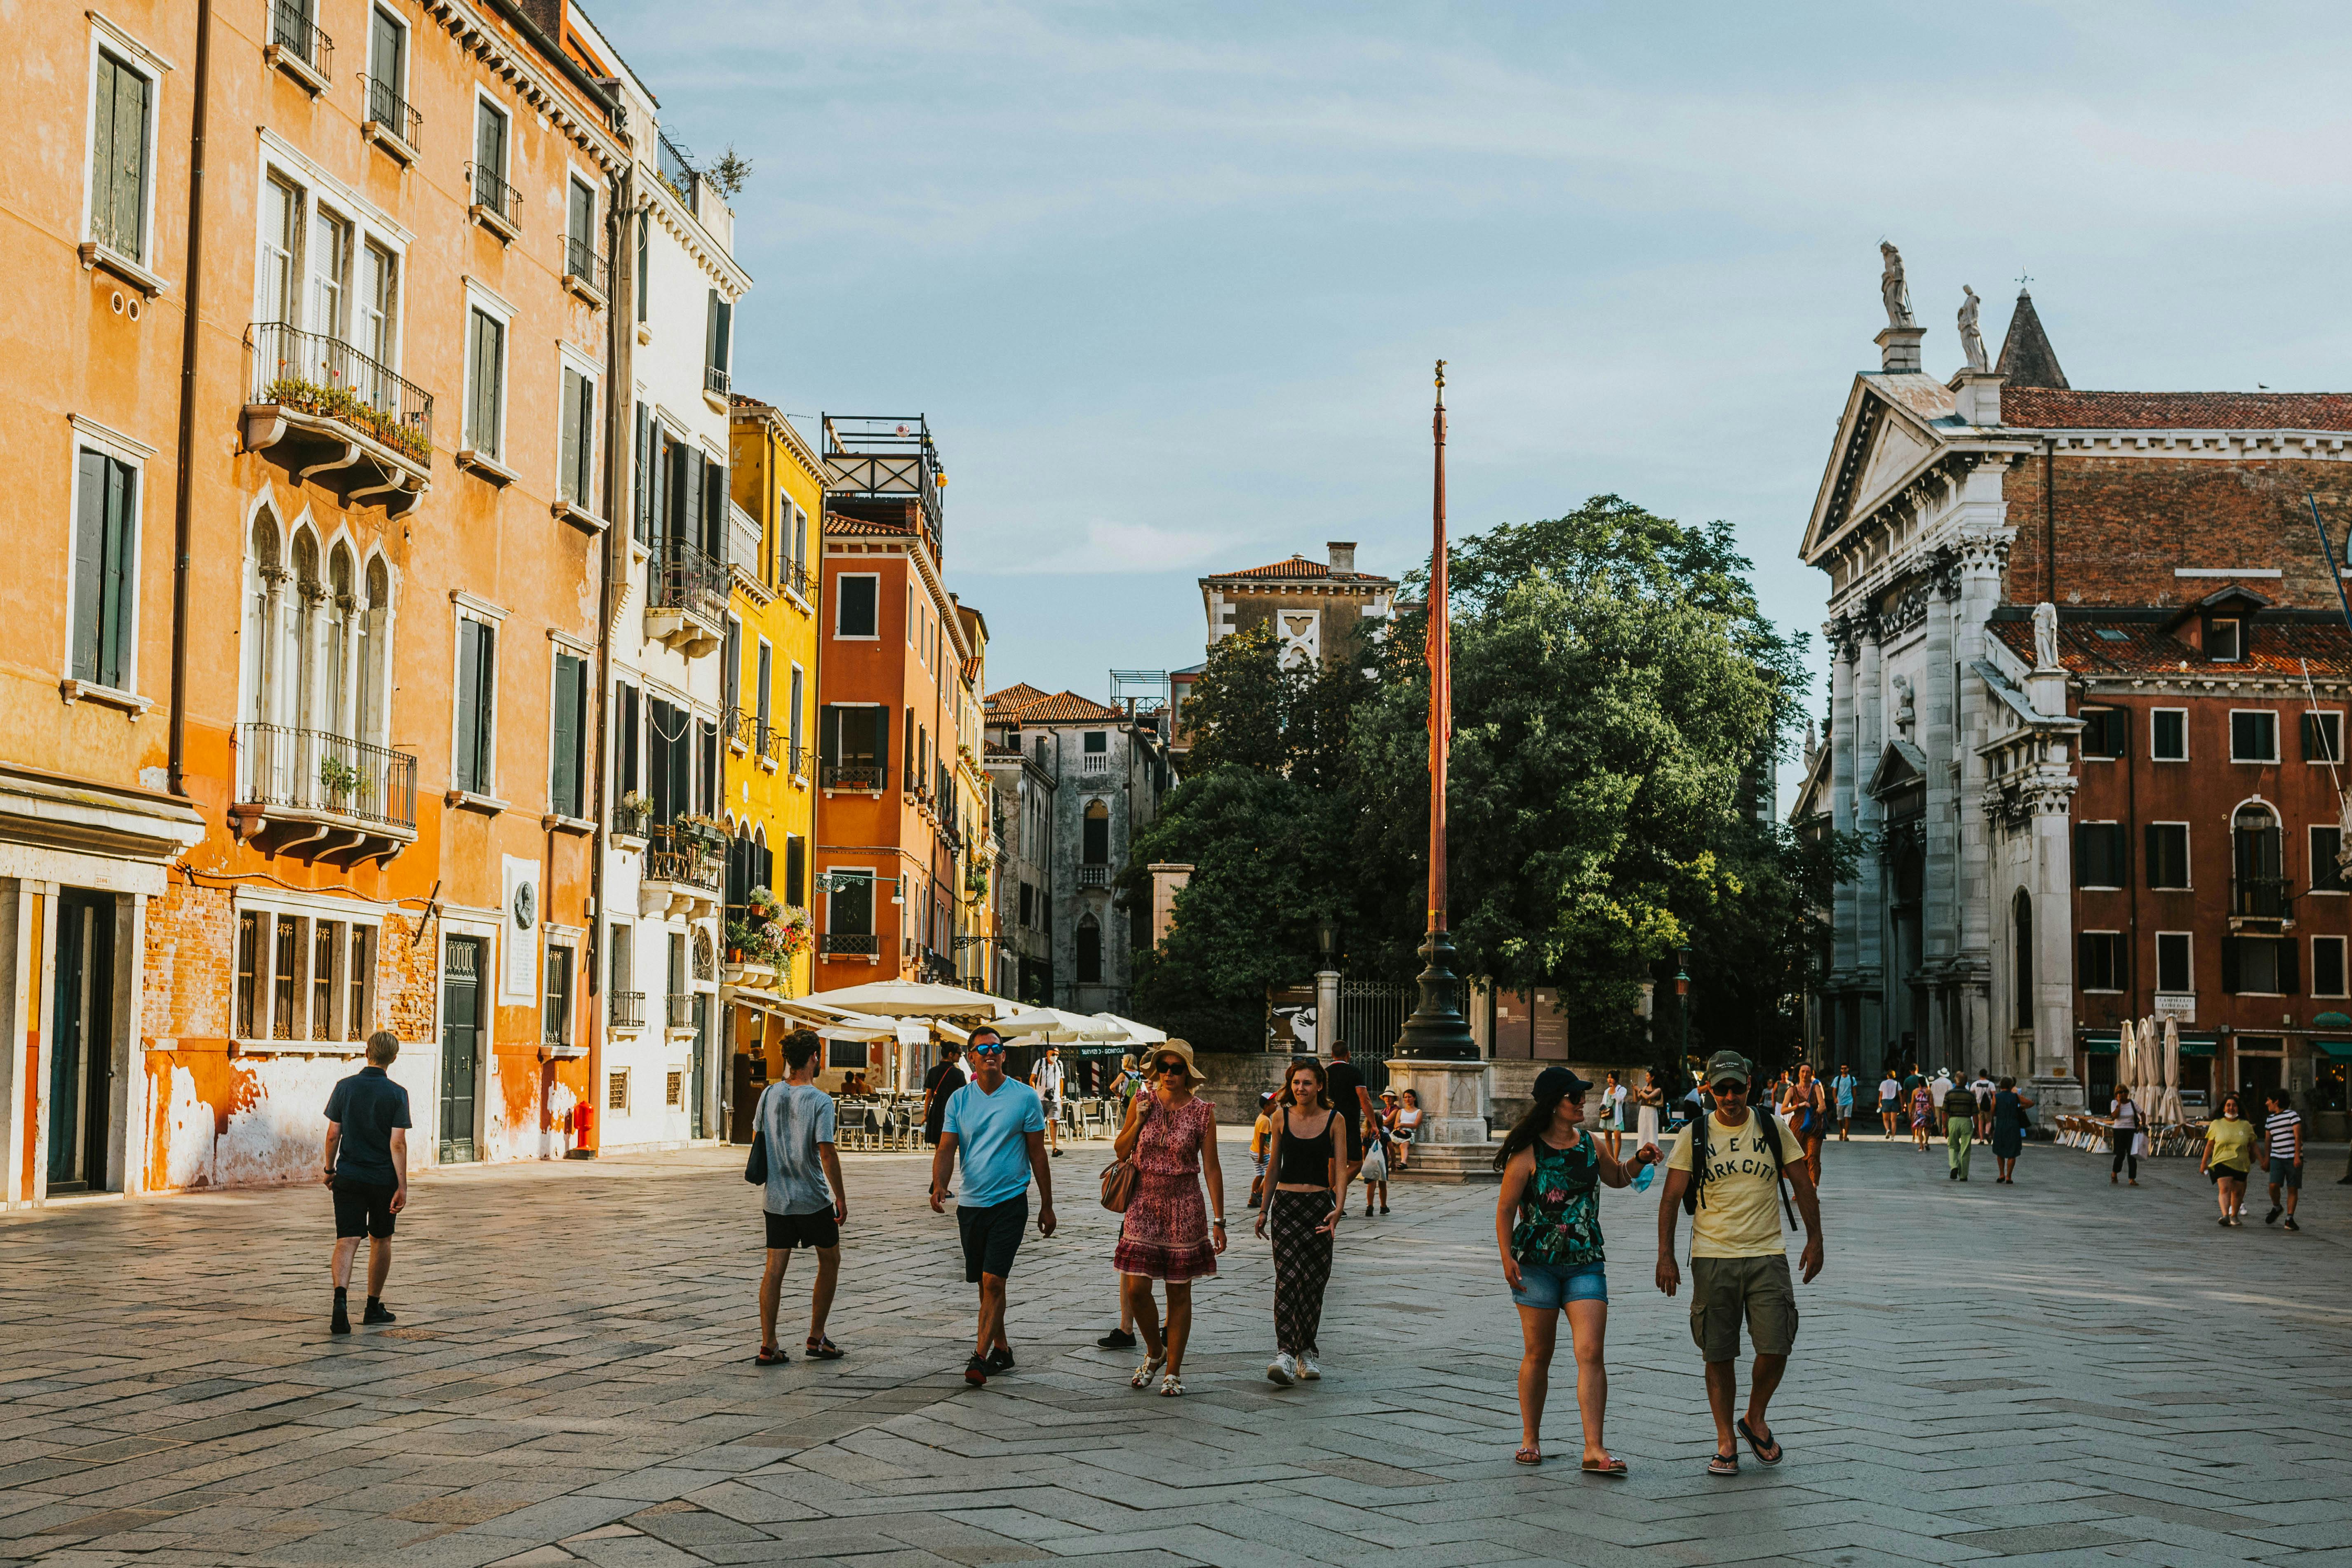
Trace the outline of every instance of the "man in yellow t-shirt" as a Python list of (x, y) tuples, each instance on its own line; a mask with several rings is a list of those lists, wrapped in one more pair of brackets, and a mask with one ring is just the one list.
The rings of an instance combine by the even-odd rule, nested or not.
[[(1809, 1283), (1823, 1268), (1823, 1247), (1817, 1194), (1800, 1140), (1764, 1109), (1747, 1104), (1752, 1068), (1743, 1057), (1726, 1050), (1708, 1058), (1705, 1080), (1715, 1100), (1715, 1110), (1678, 1135), (1666, 1162), (1667, 1174), (1659, 1211), (1656, 1284), (1671, 1298), (1682, 1280), (1675, 1258), (1675, 1240), (1684, 1195), (1694, 1185), (1694, 1137), (1705, 1131), (1705, 1169), (1699, 1172), (1693, 1228), (1691, 1329), (1706, 1364), (1706, 1383), (1717, 1429), (1717, 1447), (1708, 1474), (1738, 1475), (1739, 1439), (1744, 1436), (1759, 1462), (1773, 1466), (1785, 1456), (1765, 1419), (1769, 1402), (1782, 1377), (1798, 1324), (1796, 1301), (1781, 1232), (1780, 1191), (1785, 1178), (1808, 1233), (1801, 1258), (1802, 1277)], [(1741, 1317), (1745, 1316), (1755, 1350), (1748, 1409), (1734, 1423)]]

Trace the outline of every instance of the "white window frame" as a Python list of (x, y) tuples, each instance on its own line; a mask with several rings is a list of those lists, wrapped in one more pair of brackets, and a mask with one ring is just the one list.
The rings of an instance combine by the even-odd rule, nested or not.
[[(312, 192), (306, 198), (299, 267), (301, 307), (298, 312), (297, 326), (347, 343), (352, 342), (346, 331), (353, 283), (353, 263), (362, 247), (359, 223), (335, 201), (322, 200)], [(316, 258), (311, 250), (321, 224), (334, 225), (342, 230), (343, 254), (341, 274), (331, 279), (335, 296), (338, 319), (321, 323), (311, 319), (321, 275), (313, 268)]]
[[(503, 166), (492, 172), (502, 184), (519, 190), (511, 176), (517, 151), (516, 141), (519, 126), (515, 113), (485, 86), (477, 81), (475, 88), (476, 115), (469, 118), (467, 127), (466, 161), (469, 163), (477, 163), (476, 154), (479, 147), (480, 112), (485, 106), (505, 121), (506, 132), (502, 139)], [(468, 181), (467, 198), (470, 203), (475, 197)]]
[[(571, 477), (562, 472), (565, 419), (562, 393), (563, 371), (570, 370), (593, 388), (597, 404), (589, 424), (588, 450), (584, 455), (592, 490), (602, 476), (602, 451), (597, 446), (606, 413), (603, 374), (596, 363), (567, 342), (558, 342), (559, 358), (552, 449), (558, 471), (553, 493), (560, 499)], [(585, 515), (601, 518), (606, 513), (592, 502), (605, 500), (602, 497), (572, 497), (565, 502)], [(467, 374), (471, 372), (471, 352), (467, 353)], [(509, 351), (510, 355), (511, 332), (509, 328)]]
[(2183, 865), (2190, 879), (2177, 887), (2159, 887), (2154, 882), (2152, 858), (2146, 852), (2145, 843), (2141, 847), (2143, 863), (2141, 873), (2143, 886), (2149, 891), (2193, 891), (2193, 823), (2167, 819), (2147, 822), (2146, 826), (2179, 826), (2183, 834)]
[(810, 760), (805, 747), (807, 730), (803, 715), (810, 691), (803, 666), (795, 660), (789, 663), (788, 691), (798, 695), (791, 700), (791, 711), (788, 722), (787, 741), (794, 758), (794, 776), (803, 784), (809, 775)]
[[(373, 42), (379, 24), (387, 25), (398, 35), (401, 78), (395, 95), (403, 103), (411, 103), (408, 96), (414, 67), (414, 33), (406, 20), (383, 0), (375, 0), (367, 6), (367, 23), (362, 34), (363, 68), (359, 74), (366, 76), (372, 89), (374, 83)], [(372, 91), (362, 89), (362, 120), (369, 119), (373, 106)], [(393, 128), (404, 136), (406, 125)]]
[(2210, 629), (2225, 624), (2232, 627), (2236, 651), (2226, 658), (2208, 653), (2209, 662), (2243, 663), (2247, 656), (2247, 622), (2244, 616), (2210, 616), (2207, 623), (2209, 645), (2210, 641)]
[[(775, 715), (774, 693), (775, 649), (769, 638), (761, 635), (756, 637), (754, 648), (751, 649), (751, 708), (755, 719), (762, 723), (761, 741), (772, 739)], [(761, 752), (760, 759), (761, 764), (772, 770), (776, 763), (771, 748)], [(761, 654), (766, 654), (767, 686), (764, 690), (760, 688)]]
[[(2116, 938), (2121, 944), (2126, 933), (2119, 931), (2087, 929), (2077, 933), (2079, 937), (2101, 936)], [(2123, 994), (2126, 987), (2092, 987), (2084, 983), (2078, 986), (2084, 994)], [(2126, 958), (2126, 971), (2131, 955), (2127, 943), (2122, 947)], [(2077, 952), (2078, 966), (2080, 951), (2078, 946)]]
[[(2124, 885), (2120, 883), (2097, 884), (2084, 881), (2077, 883), (2075, 891), (2120, 890)], [(2077, 827), (2101, 826), (2105, 827), (2124, 827), (2124, 824), (2115, 819), (2084, 819), (2077, 822)], [(2132, 847), (2126, 833), (2124, 857), (2129, 858)]]
[(2305, 843), (2307, 860), (2307, 879), (2306, 893), (2311, 896), (2337, 897), (2352, 896), (2352, 879), (2339, 869), (2337, 875), (2347, 885), (2336, 888), (2323, 888), (2318, 885), (2316, 874), (2323, 858), (2317, 848), (2315, 835), (2321, 831), (2341, 832), (2340, 824), (2313, 823), (2306, 826)]
[(2324, 992), (2317, 989), (2317, 973), (2316, 952), (2321, 943), (2333, 943), (2337, 948), (2339, 987), (2352, 987), (2352, 952), (2347, 952), (2347, 940), (2345, 936), (2316, 934), (2311, 937), (2312, 952), (2308, 974), (2312, 988), (2309, 993), (2312, 996), (2340, 997), (2352, 994), (2352, 989), (2344, 988)]
[[(2123, 714), (2126, 731), (2129, 726), (2129, 710), (2111, 702), (2089, 702), (2078, 709), (2078, 716), (2087, 719), (2090, 712)], [(2085, 745), (2081, 748), (2081, 757), (2084, 762), (2120, 762), (2128, 755), (2128, 742), (2126, 742), (2126, 752), (2119, 753), (2111, 752), (2091, 753)]]
[[(2152, 762), (2186, 762), (2189, 760), (2189, 709), (2174, 707), (2160, 707), (2148, 710), (2148, 756)], [(2156, 750), (2156, 717), (2161, 714), (2179, 714), (2181, 720), (2181, 754), (2178, 757), (2168, 757), (2158, 754)]]
[[(836, 574), (834, 598), (834, 624), (831, 633), (835, 640), (880, 641), (878, 596), (881, 574), (877, 573), (842, 573)], [(847, 634), (841, 630), (841, 617), (847, 597), (843, 585), (849, 581), (862, 579), (871, 580), (876, 587), (874, 606), (875, 630), (868, 634)]]
[[(312, 969), (317, 927), (321, 921), (345, 927), (335, 945), (331, 986), (332, 1023), (349, 1036), (350, 927), (365, 928), (371, 961), (379, 959), (386, 905), (361, 900), (278, 889), (260, 890), (240, 885), (231, 896), (229, 1027), (232, 1032), (237, 1021), (236, 945), (245, 914), (256, 914), (258, 923), (254, 981), (256, 1036), (234, 1036), (247, 1050), (356, 1057), (365, 1055), (367, 1029), (357, 1038), (320, 1038), (308, 1033), (312, 989), (318, 978)], [(280, 1038), (274, 1036), (276, 925), (280, 917), (296, 920), (294, 1011), (303, 1031)], [(373, 1022), (381, 1000), (372, 961), (362, 1005)]]
[[(2154, 990), (2156, 994), (2168, 995), (2192, 995), (2196, 994), (2194, 951), (2194, 933), (2190, 931), (2158, 931), (2154, 933), (2156, 944), (2156, 967)], [(2188, 948), (2188, 975), (2190, 984), (2184, 988), (2169, 989), (2163, 986), (2163, 944), (2169, 938), (2179, 938)]]
[[(461, 339), (462, 370), (458, 446), (505, 468), (509, 406), (512, 392), (513, 324), (514, 308), (468, 277), (465, 281), (464, 305), (467, 312)], [(474, 358), (472, 345), (471, 312), (478, 310), (500, 325), (497, 445), (486, 449), (473, 443), (474, 431), (467, 428), (473, 405)]]
[(2307, 766), (2342, 766), (2345, 728), (2344, 710), (2340, 709), (2318, 708), (2306, 705), (2295, 710), (2298, 719), (2298, 749), (2301, 745), (2301, 727), (2304, 717), (2314, 716), (2332, 721), (2334, 730), (2334, 748), (2338, 758), (2334, 763), (2319, 759), (2304, 759)]
[[(262, 132), (256, 189), (274, 176), (293, 189), (300, 206), (293, 226), (297, 249), (289, 259), (290, 290), (293, 301), (289, 324), (300, 331), (319, 331), (309, 319), (310, 282), (308, 251), (314, 216), (321, 200), (350, 228), (350, 250), (343, 285), (347, 309), (358, 286), (357, 265), (371, 243), (391, 255), (394, 265), (385, 369), (399, 374), (406, 321), (407, 253), (414, 240), (411, 233), (362, 194), (315, 163), (290, 143), (266, 129)], [(251, 319), (261, 320), (260, 268), (257, 266)], [(256, 205), (255, 256), (260, 255), (259, 206)], [(358, 342), (330, 332), (357, 350)]]
[(569, 954), (571, 983), (569, 996), (570, 1016), (565, 1021), (568, 1038), (562, 1042), (560, 1048), (578, 1052), (583, 1048), (580, 1039), (581, 1005), (583, 994), (581, 937), (568, 931), (559, 936), (552, 926), (547, 926), (547, 938), (541, 947), (541, 962), (539, 984), (539, 1009), (541, 1015), (541, 1032), (542, 1044), (548, 1044), (546, 1010), (547, 979), (554, 955), (559, 950)]
[(453, 612), (450, 629), (453, 675), (449, 726), (450, 792), (494, 801), (499, 800), (499, 761), (502, 705), (498, 700), (496, 679), (484, 699), (489, 705), (488, 777), (482, 789), (463, 789), (457, 782), (454, 770), (459, 753), (462, 679), (459, 664), (463, 647), (461, 624), (469, 620), (490, 628), (493, 637), (492, 675), (497, 676), (509, 654), (502, 631), (507, 611), (461, 590), (452, 590)]
[(564, 205), (562, 272), (570, 272), (572, 234), (570, 226), (572, 188), (575, 185), (584, 188), (589, 195), (589, 226), (586, 237), (592, 255), (595, 254), (602, 215), (602, 195), (598, 181), (577, 163), (567, 161), (564, 188)]
[[(2230, 760), (2233, 764), (2240, 763), (2252, 765), (2278, 765), (2281, 761), (2281, 738), (2278, 710), (2273, 708), (2259, 709), (2230, 709)], [(2261, 714), (2268, 716), (2271, 723), (2272, 752), (2266, 757), (2242, 756), (2238, 753), (2235, 720), (2241, 714)]]
[(88, 686), (84, 689), (133, 695), (139, 691), (140, 630), (143, 596), (141, 593), (141, 552), (144, 542), (148, 496), (147, 460), (156, 455), (155, 449), (123, 434), (77, 415), (68, 416), (68, 478), (65, 505), (67, 552), (63, 642), (58, 667), (64, 678), (72, 679), (74, 627), (78, 612), (73, 560), (79, 521), (79, 457), (86, 448), (127, 464), (136, 476), (133, 519), (126, 564), (127, 626), (128, 647), (122, 685), (116, 687)]
[[(155, 281), (160, 289), (162, 279), (154, 266), (157, 232), (155, 219), (158, 180), (159, 126), (163, 114), (163, 71), (170, 68), (136, 39), (92, 12), (87, 13), (91, 25), (85, 95), (85, 135), (82, 146), (82, 205), (78, 232), (81, 240)], [(110, 52), (150, 84), (149, 111), (146, 117), (144, 158), (146, 173), (141, 237), (145, 258), (131, 258), (97, 240), (93, 226), (96, 140), (97, 79), (101, 52)]]

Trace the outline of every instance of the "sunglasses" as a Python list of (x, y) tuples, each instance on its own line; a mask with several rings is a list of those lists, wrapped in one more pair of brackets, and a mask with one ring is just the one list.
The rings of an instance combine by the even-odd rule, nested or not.
[(1178, 1059), (1171, 1058), (1155, 1063), (1155, 1071), (1160, 1075), (1177, 1074), (1185, 1074), (1189, 1071), (1184, 1063)]
[(1005, 1048), (1001, 1042), (973, 1043), (969, 1048), (971, 1054), (993, 1056), (1003, 1055)]
[(1730, 1080), (1713, 1086), (1712, 1092), (1719, 1098), (1727, 1095), (1746, 1096), (1749, 1087), (1745, 1083)]

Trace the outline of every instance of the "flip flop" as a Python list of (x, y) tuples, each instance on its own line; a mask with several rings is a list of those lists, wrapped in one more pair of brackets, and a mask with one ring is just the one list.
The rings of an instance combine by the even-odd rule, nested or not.
[(1515, 1462), (1524, 1466), (1539, 1466), (1543, 1461), (1543, 1456), (1538, 1448), (1530, 1447), (1519, 1448), (1515, 1455)]
[(804, 1354), (809, 1358), (828, 1360), (843, 1358), (846, 1353), (832, 1342), (827, 1336), (805, 1342)]
[(1738, 1476), (1740, 1470), (1738, 1457), (1736, 1451), (1728, 1453), (1719, 1452), (1714, 1455), (1706, 1468), (1708, 1474), (1720, 1477)]
[[(1769, 1426), (1765, 1436), (1759, 1436), (1743, 1415), (1736, 1422), (1736, 1429), (1747, 1441), (1759, 1461), (1769, 1466), (1780, 1463), (1785, 1456), (1785, 1449), (1769, 1434)], [(1771, 1451), (1768, 1454), (1766, 1450), (1769, 1445)]]
[(1583, 1460), (1580, 1467), (1583, 1472), (1621, 1479), (1626, 1477), (1628, 1470), (1626, 1460), (1614, 1457), (1610, 1457), (1599, 1461), (1588, 1459)]

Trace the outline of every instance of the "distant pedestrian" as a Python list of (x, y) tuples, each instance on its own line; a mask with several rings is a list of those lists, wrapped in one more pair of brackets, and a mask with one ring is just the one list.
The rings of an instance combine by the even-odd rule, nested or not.
[(383, 1324), (397, 1321), (380, 1300), (389, 1274), (396, 1217), (407, 1205), (407, 1131), (411, 1126), (407, 1091), (388, 1078), (386, 1070), (398, 1056), (401, 1042), (390, 1030), (378, 1030), (370, 1037), (366, 1047), (367, 1067), (336, 1082), (327, 1103), (323, 1179), (331, 1193), (337, 1237), (331, 1264), (333, 1295), (330, 1332), (348, 1335), (347, 1288), (360, 1237), (371, 1239), (363, 1323)]
[[(1822, 1269), (1824, 1254), (1817, 1193), (1795, 1141), (1764, 1106), (1748, 1106), (1750, 1068), (1738, 1054), (1725, 1051), (1710, 1057), (1706, 1068), (1717, 1107), (1678, 1137), (1667, 1162), (1668, 1173), (1659, 1209), (1656, 1284), (1671, 1299), (1682, 1282), (1675, 1258), (1675, 1229), (1685, 1210), (1693, 1214), (1691, 1330), (1705, 1362), (1706, 1388), (1717, 1431), (1716, 1451), (1706, 1471), (1718, 1477), (1738, 1474), (1738, 1440), (1744, 1436), (1759, 1463), (1777, 1465), (1785, 1455), (1766, 1420), (1768, 1405), (1785, 1372), (1800, 1317), (1781, 1232), (1781, 1211), (1791, 1190), (1807, 1235), (1800, 1260), (1803, 1280), (1810, 1283)], [(1745, 1321), (1755, 1350), (1748, 1410), (1734, 1423), (1741, 1321)]]
[(2110, 1109), (2111, 1184), (2115, 1184), (2121, 1174), (2128, 1171), (2128, 1184), (2137, 1187), (2137, 1141), (2143, 1122), (2141, 1110), (2133, 1098), (2130, 1085), (2116, 1087)]
[(1926, 1152), (1933, 1121), (1933, 1092), (1923, 1079), (1918, 1085), (1908, 1091), (1910, 1125), (1916, 1152)]
[(1057, 1046), (1048, 1045), (1044, 1057), (1032, 1070), (1031, 1086), (1038, 1094), (1045, 1121), (1047, 1145), (1054, 1158), (1063, 1153), (1058, 1145), (1058, 1136), (1066, 1078), (1066, 1068), (1060, 1059)]
[(1423, 1112), (1415, 1089), (1408, 1089), (1402, 1091), (1402, 1100), (1391, 1121), (1391, 1131), (1397, 1170), (1408, 1168), (1411, 1151), (1423, 1121)]
[(2284, 1213), (2285, 1230), (2300, 1230), (2294, 1214), (2303, 1181), (2304, 1132), (2301, 1116), (2292, 1109), (2290, 1098), (2284, 1089), (2274, 1089), (2266, 1096), (2271, 1109), (2264, 1124), (2264, 1149), (2271, 1206), (2264, 1224), (2275, 1223)]
[(1997, 1182), (2014, 1185), (2016, 1163), (2021, 1153), (2026, 1110), (2036, 1102), (2015, 1092), (2015, 1079), (2006, 1076), (1999, 1081), (1992, 1103), (1991, 1147), (1997, 1163)]
[(1279, 1387), (1320, 1379), (1318, 1333), (1337, 1227), (1346, 1205), (1345, 1124), (1329, 1105), (1324, 1067), (1311, 1058), (1294, 1063), (1274, 1115), (1269, 1174), (1274, 1184), (1255, 1223), (1255, 1235), (1264, 1239), (1271, 1229), (1275, 1279), (1274, 1310), (1277, 1353), (1266, 1369), (1266, 1377)]
[[(1153, 1088), (1136, 1099), (1114, 1145), (1114, 1158), (1134, 1162), (1140, 1174), (1123, 1220), (1113, 1262), (1149, 1357), (1130, 1378), (1132, 1387), (1146, 1388), (1156, 1372), (1161, 1373), (1159, 1392), (1167, 1397), (1183, 1394), (1181, 1370), (1192, 1321), (1192, 1283), (1217, 1273), (1216, 1256), (1225, 1249), (1224, 1196), (1217, 1154), (1215, 1109), (1194, 1091), (1208, 1079), (1194, 1065), (1189, 1043), (1172, 1038), (1152, 1047)], [(1167, 1298), (1164, 1329), (1151, 1289), (1154, 1279), (1164, 1282)], [(1205, 1213), (1202, 1200), (1204, 1178), (1209, 1200)]]
[(1662, 1118), (1665, 1099), (1664, 1092), (1654, 1074), (1651, 1074), (1645, 1083), (1635, 1092), (1636, 1118), (1636, 1148), (1659, 1145)]
[(2220, 1212), (2219, 1224), (2223, 1226), (2242, 1225), (2245, 1191), (2252, 1162), (2255, 1128), (2243, 1115), (2242, 1097), (2235, 1093), (2225, 1094), (2215, 1116), (2208, 1124), (2200, 1169), (2214, 1182)]
[(1968, 1181), (1976, 1130), (1977, 1100), (1970, 1089), (1949, 1079), (1939, 1079), (1947, 1085), (1940, 1102), (1945, 1126), (1948, 1164), (1948, 1180)]
[(757, 1104), (752, 1121), (766, 1154), (763, 1205), (767, 1253), (758, 1297), (762, 1341), (755, 1361), (763, 1367), (790, 1361), (775, 1337), (781, 1289), (792, 1251), (804, 1247), (815, 1250), (817, 1262), (804, 1353), (811, 1359), (837, 1360), (845, 1353), (826, 1337), (825, 1329), (839, 1275), (840, 1224), (846, 1219), (845, 1189), (836, 1152), (835, 1100), (813, 1082), (819, 1069), (820, 1038), (814, 1031), (800, 1028), (783, 1041), (785, 1079), (767, 1087)]
[(1832, 1085), (1836, 1109), (1838, 1142), (1850, 1141), (1850, 1126), (1854, 1113), (1855, 1099), (1860, 1084), (1849, 1065), (1842, 1063)]
[(1502, 1179), (1494, 1224), (1503, 1270), (1522, 1323), (1523, 1354), (1517, 1377), (1523, 1442), (1514, 1458), (1524, 1466), (1542, 1463), (1541, 1427), (1560, 1314), (1568, 1315), (1576, 1370), (1585, 1471), (1613, 1477), (1625, 1476), (1626, 1463), (1610, 1455), (1602, 1439), (1608, 1385), (1604, 1360), (1607, 1296), (1603, 1242), (1599, 1222), (1598, 1185), (1626, 1186), (1633, 1172), (1661, 1157), (1654, 1144), (1638, 1149), (1630, 1167), (1612, 1156), (1584, 1128), (1584, 1100), (1591, 1086), (1565, 1067), (1549, 1067), (1536, 1077), (1530, 1108), (1507, 1133), (1493, 1162)]
[(1605, 1072), (1605, 1081), (1600, 1097), (1601, 1113), (1600, 1124), (1607, 1152), (1612, 1159), (1622, 1159), (1622, 1141), (1626, 1126), (1625, 1107), (1628, 1092), (1621, 1081), (1618, 1072), (1612, 1070)]
[(980, 1288), (976, 1347), (963, 1373), (967, 1383), (976, 1386), (1016, 1365), (1006, 1333), (1007, 1279), (1028, 1222), (1028, 1188), (1033, 1177), (1039, 1191), (1038, 1231), (1049, 1238), (1056, 1228), (1041, 1102), (1034, 1089), (1008, 1079), (1003, 1071), (1004, 1044), (995, 1029), (983, 1025), (970, 1035), (972, 1079), (950, 1097), (932, 1168), (930, 1206), (940, 1213), (960, 1152), (965, 1186), (957, 1214), (968, 1281)]
[(1897, 1136), (1902, 1100), (1905, 1093), (1901, 1081), (1890, 1070), (1879, 1084), (1878, 1109), (1885, 1138), (1891, 1140)]
[(1998, 1087), (1980, 1068), (1967, 1086), (1976, 1100), (1974, 1136), (1980, 1142), (1989, 1142), (1991, 1136), (1994, 1097)]
[(1348, 1043), (1342, 1038), (1334, 1038), (1331, 1062), (1327, 1069), (1327, 1091), (1334, 1107), (1347, 1126), (1349, 1142), (1349, 1184), (1354, 1182), (1357, 1171), (1364, 1160), (1366, 1122), (1376, 1116), (1378, 1111), (1357, 1068), (1351, 1063)]
[[(1939, 1139), (1946, 1134), (1945, 1113), (1948, 1095), (1956, 1084), (1948, 1068), (1939, 1068), (1927, 1086), (1931, 1095), (1932, 1111), (1932, 1132)], [(1970, 1118), (1972, 1126), (1972, 1109)]]
[(1392, 1132), (1394, 1117), (1401, 1100), (1397, 1091), (1392, 1089), (1383, 1090), (1380, 1100), (1364, 1120), (1365, 1152), (1360, 1171), (1365, 1190), (1366, 1215), (1388, 1213), (1388, 1174), (1396, 1163)]
[(1817, 1187), (1822, 1175), (1821, 1152), (1826, 1131), (1829, 1102), (1826, 1088), (1815, 1078), (1812, 1067), (1808, 1063), (1799, 1065), (1794, 1079), (1788, 1083), (1781, 1104), (1781, 1114), (1802, 1145), (1810, 1172)]
[(1277, 1099), (1274, 1091), (1263, 1091), (1260, 1095), (1249, 1148), (1253, 1164), (1253, 1177), (1247, 1202), (1247, 1207), (1257, 1208), (1261, 1206), (1268, 1162), (1268, 1149), (1273, 1129), (1272, 1110)]
[(939, 1142), (947, 1102), (969, 1079), (960, 1061), (962, 1047), (953, 1042), (942, 1044), (940, 1061), (927, 1073), (923, 1085), (925, 1092), (924, 1131), (927, 1146), (936, 1147)]

